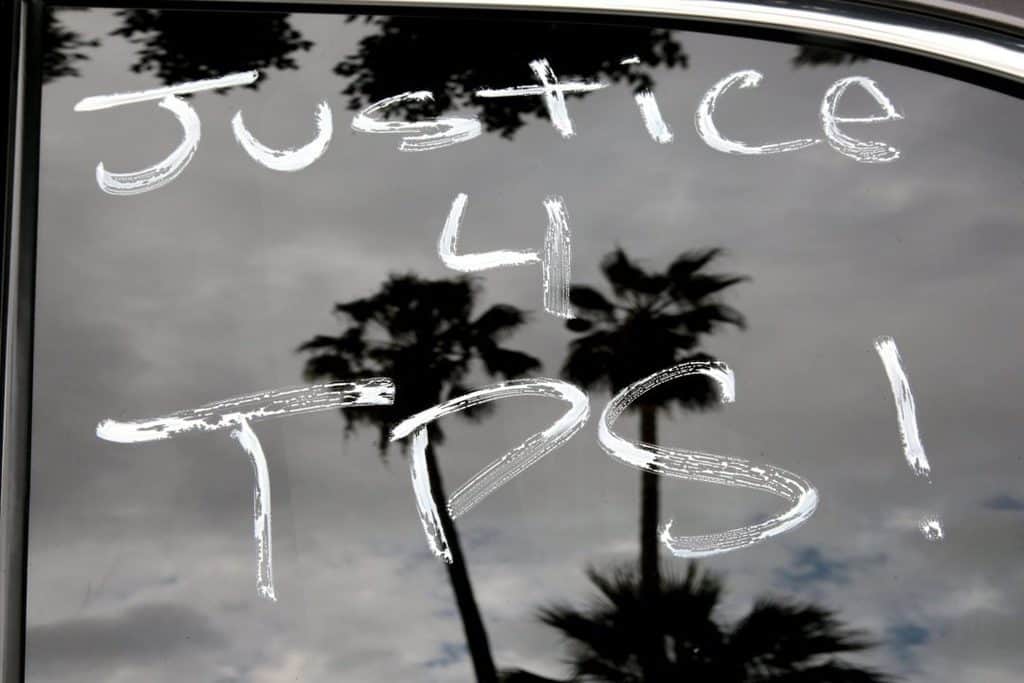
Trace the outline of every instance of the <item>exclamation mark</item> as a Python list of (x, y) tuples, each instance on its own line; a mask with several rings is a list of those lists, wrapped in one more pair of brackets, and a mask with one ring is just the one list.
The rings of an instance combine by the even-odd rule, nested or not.
[[(874, 346), (882, 362), (889, 380), (896, 407), (898, 423), (904, 455), (908, 464), (916, 476), (923, 477), (930, 482), (930, 465), (921, 441), (917, 422), (915, 405), (910, 385), (897, 347), (893, 337), (881, 336), (874, 339)], [(944, 534), (939, 518), (933, 515), (928, 515), (921, 520), (919, 527), (926, 539), (933, 541), (943, 540)]]

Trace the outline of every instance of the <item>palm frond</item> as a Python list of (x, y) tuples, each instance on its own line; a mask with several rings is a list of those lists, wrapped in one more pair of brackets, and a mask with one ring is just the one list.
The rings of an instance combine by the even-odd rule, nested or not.
[[(525, 323), (526, 312), (507, 304), (495, 304), (474, 319), (473, 310), (480, 291), (476, 282), (468, 278), (429, 280), (410, 274), (390, 276), (372, 295), (336, 304), (333, 309), (343, 327), (337, 336), (318, 334), (298, 346), (298, 352), (306, 355), (305, 374), (308, 379), (350, 379), (372, 376), (390, 376), (398, 388), (393, 405), (343, 411), (347, 431), (362, 423), (376, 427), (381, 449), (386, 451), (390, 427), (410, 415), (469, 391), (463, 382), (474, 368), (481, 368), (487, 375), (505, 378), (519, 377), (540, 367), (540, 361), (526, 353), (499, 345), (501, 341)], [(487, 414), (490, 407), (461, 412), (463, 418), (477, 419)], [(431, 426), (432, 439), (440, 443), (444, 433), (437, 424)]]
[[(591, 568), (586, 572), (597, 593), (580, 609), (563, 602), (539, 610), (540, 621), (558, 630), (568, 641), (576, 679), (614, 682), (651, 680), (652, 675), (659, 681), (713, 681), (717, 683), (891, 683), (891, 676), (844, 660), (835, 655), (861, 652), (874, 646), (863, 633), (846, 627), (834, 613), (819, 607), (769, 599), (759, 599), (748, 615), (731, 624), (717, 613), (725, 588), (721, 577), (692, 561), (682, 575), (667, 573), (661, 581), (654, 604), (648, 600), (638, 570), (628, 566), (601, 571)], [(654, 672), (641, 668), (641, 655), (652, 650), (665, 653)]]
[(606, 278), (611, 285), (615, 294), (621, 298), (627, 298), (633, 295), (653, 295), (663, 290), (669, 282), (664, 275), (648, 273), (633, 262), (622, 249), (618, 248), (606, 256), (601, 264), (601, 268)]
[(590, 319), (609, 321), (613, 319), (615, 306), (596, 289), (592, 287), (581, 285), (575, 285), (570, 288), (570, 302), (576, 310), (578, 315)]
[[(646, 272), (620, 248), (606, 255), (602, 262), (602, 269), (616, 296), (613, 302), (592, 286), (578, 285), (571, 287), (571, 297), (580, 317), (567, 323), (568, 329), (578, 335), (572, 340), (562, 371), (566, 378), (587, 388), (606, 387), (616, 392), (653, 373), (691, 359), (711, 358), (699, 351), (703, 338), (726, 326), (743, 329), (747, 321), (739, 311), (717, 299), (722, 292), (748, 279), (744, 276), (707, 273), (704, 269), (725, 252), (718, 248), (688, 251), (678, 256), (663, 274)], [(692, 376), (664, 385), (646, 393), (636, 405), (677, 406), (702, 410), (717, 404), (716, 388), (710, 379)]]

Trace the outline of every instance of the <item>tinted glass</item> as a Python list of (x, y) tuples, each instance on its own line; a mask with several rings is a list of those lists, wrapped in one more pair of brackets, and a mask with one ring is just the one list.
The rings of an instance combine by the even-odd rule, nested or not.
[[(818, 47), (644, 25), (513, 19), (503, 15), (357, 16), (56, 10), (50, 14), (43, 106), (31, 488), (27, 674), (29, 681), (283, 681), (488, 679), (489, 667), (564, 680), (578, 673), (608, 680), (1011, 682), (1024, 672), (1017, 625), (1022, 609), (1021, 368), (1015, 357), (1024, 312), (1020, 100), (945, 76)], [(411, 436), (387, 445), (388, 432), (412, 412), (517, 377), (559, 379), (585, 390), (591, 415), (576, 434), (450, 524), (444, 511), (437, 518), (462, 553), (451, 572), (427, 542), (409, 472)], [(744, 483), (787, 469), (789, 497), (671, 476), (670, 466), (644, 485), (621, 440), (612, 458), (599, 442), (599, 418), (614, 390), (686, 360), (735, 383), (735, 401), (725, 405), (715, 378), (685, 376), (641, 396), (613, 426), (620, 438), (745, 459)], [(423, 461), (450, 495), (491, 461), (572, 410), (559, 398), (523, 394), (431, 422)], [(141, 427), (133, 424), (239, 396), (374, 376), (394, 379), (395, 405), (336, 410), (326, 388), (314, 404), (292, 401), (270, 420), (267, 395)], [(251, 70), (260, 75), (252, 84), (76, 113), (83, 98), (169, 86)], [(679, 554), (687, 543), (725, 550), (722, 538), (678, 540), (740, 528), (783, 531), (761, 542), (695, 560), (676, 556), (655, 534), (669, 519)], [(151, 167), (181, 145), (186, 129), (201, 138), (143, 179), (113, 175)], [(367, 129), (441, 116), (463, 121), (389, 133)], [(641, 571), (641, 535), (658, 542), (661, 572)], [(396, 101), (352, 124), (355, 115), (383, 99), (417, 90), (434, 97)], [(558, 296), (565, 262), (573, 289), (573, 323)], [(721, 479), (728, 467), (709, 457), (690, 474)], [(694, 117), (717, 83), (721, 92), (698, 131)], [(257, 158), (236, 139), (231, 120), (239, 113)], [(459, 239), (442, 260), (438, 245), (445, 224)], [(785, 530), (787, 511), (806, 522)]]

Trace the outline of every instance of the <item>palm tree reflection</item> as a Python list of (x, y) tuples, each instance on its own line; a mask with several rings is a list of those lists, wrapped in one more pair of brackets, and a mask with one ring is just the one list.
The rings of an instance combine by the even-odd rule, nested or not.
[[(690, 64), (678, 31), (642, 25), (512, 19), (484, 20), (463, 15), (435, 16), (348, 16), (348, 22), (363, 21), (370, 29), (353, 52), (336, 64), (334, 72), (351, 80), (343, 90), (353, 111), (404, 91), (431, 90), (435, 102), (406, 102), (389, 110), (391, 116), (417, 117), (463, 107), (477, 107), (486, 129), (510, 137), (525, 124), (527, 116), (547, 117), (546, 110), (539, 98), (476, 99), (472, 93), (478, 88), (514, 85), (531, 79), (526, 65), (535, 58), (547, 58), (561, 75), (628, 83), (636, 91), (655, 88), (654, 67), (685, 68)], [(125, 9), (115, 11), (122, 24), (110, 33), (137, 46), (136, 60), (129, 66), (134, 73), (152, 72), (165, 84), (169, 85), (246, 70), (297, 70), (296, 53), (310, 51), (315, 44), (293, 26), (288, 13), (241, 11), (205, 11), (154, 9)], [(99, 37), (86, 37), (62, 24), (59, 15), (84, 9), (45, 7), (43, 29), (43, 82), (80, 74), (76, 65), (89, 58), (87, 49), (101, 46)], [(815, 44), (797, 46), (793, 66), (839, 66), (863, 61), (865, 56), (835, 48)], [(633, 63), (623, 64), (623, 59), (637, 57)], [(245, 87), (259, 88), (260, 81)]]
[[(541, 620), (558, 631), (571, 642), (573, 679), (622, 683), (684, 681), (723, 683), (885, 683), (894, 680), (888, 675), (857, 664), (841, 656), (862, 654), (875, 646), (865, 633), (845, 626), (835, 613), (819, 606), (761, 597), (745, 616), (731, 622), (721, 617), (719, 607), (724, 593), (722, 579), (691, 562), (682, 576), (666, 575), (660, 586), (660, 599), (653, 605), (646, 600), (640, 577), (632, 567), (603, 572), (592, 569), (586, 573), (599, 594), (586, 608), (562, 604), (546, 607), (540, 611)], [(642, 654), (652, 646), (663, 653), (656, 671), (646, 671)], [(504, 680), (525, 682), (547, 680), (522, 671), (508, 673)]]
[(65, 76), (79, 76), (78, 64), (83, 61), (89, 59), (87, 48), (94, 48), (100, 45), (99, 39), (87, 39), (77, 32), (66, 27), (58, 16), (58, 12), (76, 11), (69, 9), (58, 10), (50, 6), (43, 8), (42, 23), (43, 36), (42, 41), (42, 82), (48, 83)]
[[(313, 44), (291, 25), (288, 14), (252, 12), (216, 12), (144, 9), (124, 9), (117, 13), (123, 24), (111, 34), (124, 37), (137, 46), (137, 57), (130, 70), (138, 73), (153, 72), (164, 84), (171, 85), (200, 79), (213, 78), (240, 71), (257, 70), (264, 72), (269, 69), (285, 70), (298, 68), (294, 53), (310, 50)], [(262, 79), (246, 87), (258, 88)]]
[[(342, 93), (348, 96), (349, 109), (359, 110), (376, 101), (408, 91), (431, 90), (434, 102), (405, 102), (389, 109), (389, 115), (404, 119), (436, 114), (460, 107), (473, 108), (478, 114), (485, 129), (510, 138), (531, 117), (548, 117), (541, 97), (482, 99), (472, 96), (475, 90), (486, 87), (505, 87), (534, 83), (528, 64), (535, 59), (546, 58), (558, 75), (627, 83), (637, 91), (654, 88), (654, 67), (685, 68), (689, 61), (676, 31), (644, 25), (530, 20), (513, 18), (482, 20), (461, 15), (439, 16), (398, 16), (357, 17), (374, 29), (360, 40), (356, 52), (341, 59), (334, 71), (349, 80)], [(637, 63), (623, 64), (623, 59), (637, 57)]]
[(867, 57), (860, 54), (839, 49), (817, 45), (804, 45), (798, 47), (797, 54), (790, 60), (795, 67), (838, 66), (844, 66), (866, 61)]
[[(318, 335), (300, 346), (300, 351), (310, 354), (304, 369), (308, 378), (346, 379), (389, 376), (398, 388), (393, 406), (343, 410), (348, 429), (365, 422), (379, 431), (381, 454), (386, 454), (388, 431), (397, 423), (412, 414), (469, 391), (463, 383), (471, 370), (480, 369), (487, 375), (513, 379), (539, 367), (537, 358), (501, 345), (502, 340), (525, 323), (525, 315), (519, 308), (498, 303), (477, 316), (474, 312), (480, 289), (468, 278), (425, 280), (413, 275), (391, 276), (374, 295), (336, 305), (334, 310), (345, 327), (338, 336)], [(453, 560), (447, 568), (478, 681), (495, 681), (497, 677), (484, 624), (476, 603), (458, 535), (448, 511), (447, 499), (433, 445), (442, 441), (443, 433), (435, 421), (428, 425), (430, 437), (426, 457), (433, 497)], [(478, 417), (485, 413), (480, 408), (459, 413), (467, 417)]]
[[(711, 359), (698, 350), (703, 337), (727, 325), (745, 327), (743, 314), (719, 300), (720, 293), (748, 279), (742, 276), (713, 273), (706, 269), (722, 252), (718, 248), (681, 253), (663, 273), (647, 272), (634, 263), (620, 248), (606, 256), (601, 267), (614, 295), (611, 301), (591, 286), (572, 286), (569, 296), (580, 317), (567, 322), (568, 328), (580, 334), (571, 344), (563, 372), (570, 380), (587, 387), (605, 386), (615, 394), (640, 379), (681, 362)], [(688, 409), (706, 408), (715, 403), (715, 386), (704, 376), (691, 376), (662, 385), (640, 397), (635, 404), (640, 416), (640, 441), (657, 443), (657, 414), (675, 405)], [(644, 471), (641, 475), (640, 566), (648, 601), (654, 606), (660, 601), (657, 527), (659, 515), (658, 475)], [(657, 670), (663, 654), (652, 650), (643, 658), (646, 670)]]

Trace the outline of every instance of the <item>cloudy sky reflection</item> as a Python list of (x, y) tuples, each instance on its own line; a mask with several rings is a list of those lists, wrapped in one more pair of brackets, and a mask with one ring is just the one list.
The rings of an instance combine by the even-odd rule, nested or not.
[[(98, 191), (93, 168), (137, 169), (164, 155), (181, 138), (175, 120), (150, 104), (76, 115), (71, 108), (82, 97), (158, 86), (154, 74), (129, 71), (138, 46), (108, 34), (121, 23), (111, 11), (62, 13), (66, 26), (103, 42), (78, 64), (79, 76), (56, 79), (44, 89), (29, 586), (28, 681), (464, 681), (472, 676), (449, 583), (422, 536), (402, 455), (379, 459), (370, 429), (345, 437), (341, 417), (332, 412), (258, 424), (273, 483), (276, 605), (256, 598), (249, 463), (227, 433), (199, 434), (134, 446), (100, 442), (93, 433), (98, 420), (156, 415), (240, 394), (301, 383), (303, 359), (294, 349), (316, 333), (339, 333), (332, 304), (371, 294), (391, 272), (450, 277), (436, 255), (437, 236), (455, 194), (470, 195), (460, 247), (469, 250), (539, 248), (546, 223), (542, 199), (563, 195), (573, 231), (573, 282), (600, 283), (599, 259), (616, 246), (655, 269), (688, 248), (724, 247), (723, 269), (751, 277), (727, 299), (748, 317), (748, 329), (712, 335), (704, 349), (730, 364), (737, 374), (737, 402), (722, 411), (661, 420), (661, 442), (772, 462), (815, 482), (823, 502), (807, 525), (770, 542), (706, 562), (727, 577), (726, 613), (740, 614), (763, 593), (819, 601), (884, 642), (864, 661), (913, 681), (1011, 683), (1024, 671), (1018, 628), (1024, 605), (1024, 499), (1019, 409), (1024, 373), (1016, 361), (1024, 304), (1020, 102), (941, 76), (875, 61), (795, 70), (793, 45), (685, 32), (676, 33), (690, 64), (653, 69), (656, 96), (676, 141), (660, 146), (648, 138), (626, 82), (568, 104), (578, 135), (565, 141), (547, 121), (529, 115), (511, 140), (495, 134), (431, 153), (401, 154), (394, 137), (351, 132), (342, 76), (331, 71), (373, 27), (338, 16), (292, 15), (291, 24), (314, 46), (293, 55), (297, 70), (270, 70), (261, 87), (193, 96), (204, 129), (198, 153), (179, 179), (158, 191), (120, 199)], [(498, 665), (564, 677), (565, 642), (536, 620), (536, 608), (555, 600), (583, 601), (592, 593), (582, 569), (633, 560), (637, 552), (638, 476), (598, 449), (593, 419), (571, 442), (490, 497), (458, 523)], [(700, 97), (716, 80), (744, 68), (765, 73), (759, 88), (731, 93), (719, 112), (719, 127), (751, 142), (821, 136), (817, 112), (825, 89), (843, 75), (868, 75), (888, 94), (905, 120), (854, 129), (903, 150), (895, 164), (861, 165), (824, 146), (763, 158), (725, 156), (702, 143), (690, 122)], [(441, 460), (452, 485), (554, 418), (555, 401), (505, 401), (479, 425), (449, 419)], [(532, 313), (511, 344), (543, 360), (541, 375), (558, 376), (571, 334), (542, 308), (539, 268), (514, 268), (482, 275), (483, 305), (510, 302)], [(709, 485), (664, 482), (662, 515), (688, 534), (722, 530), (777, 511), (778, 499)], [(871, 340), (882, 333), (896, 337), (913, 385), (934, 483), (915, 478), (903, 461), (891, 395)], [(229, 122), (237, 110), (265, 145), (286, 147), (310, 140), (314, 107), (323, 99), (335, 109), (335, 136), (325, 156), (301, 173), (275, 173), (253, 163), (233, 140)], [(931, 544), (915, 528), (925, 510), (942, 516), (947, 539)], [(591, 409), (598, 414), (609, 396), (595, 392)], [(850, 93), (850, 113), (871, 105)]]

